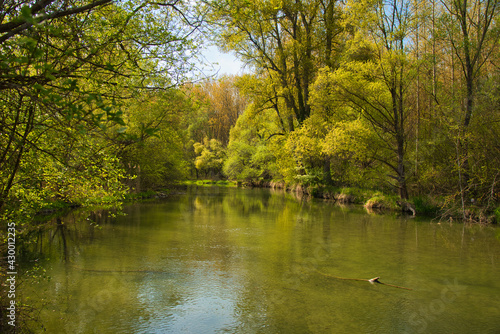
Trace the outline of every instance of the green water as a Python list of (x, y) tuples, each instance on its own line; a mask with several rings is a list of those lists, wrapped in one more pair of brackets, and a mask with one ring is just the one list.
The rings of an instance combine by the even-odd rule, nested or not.
[[(324, 201), (299, 201), (286, 194), (268, 190), (213, 188), (190, 188), (185, 193), (160, 202), (135, 204), (124, 207), (126, 215), (110, 218), (103, 212), (91, 217), (100, 226), (95, 228), (91, 221), (68, 217), (63, 219), (64, 225), (40, 234), (37, 243), (32, 246), (39, 251), (40, 264), (52, 279), (23, 286), (23, 297), (41, 310), (40, 317), (46, 333), (362, 333), (500, 333), (500, 234), (498, 228), (473, 226), (399, 217), (369, 215), (361, 208), (343, 208)], [(370, 279), (379, 275), (381, 282), (413, 289), (409, 290), (363, 281), (339, 279), (333, 277)]]

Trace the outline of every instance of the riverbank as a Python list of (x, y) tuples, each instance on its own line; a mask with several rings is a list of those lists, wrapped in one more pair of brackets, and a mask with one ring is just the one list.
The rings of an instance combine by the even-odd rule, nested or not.
[(240, 186), (280, 189), (294, 193), (300, 197), (309, 197), (327, 200), (342, 205), (352, 204), (363, 205), (368, 212), (382, 214), (392, 212), (397, 212), (414, 216), (423, 216), (436, 219), (450, 221), (463, 221), (471, 223), (488, 224), (498, 224), (500, 221), (500, 206), (496, 207), (485, 207), (474, 203), (463, 207), (457, 201), (453, 201), (444, 196), (433, 196), (429, 195), (412, 197), (407, 201), (402, 201), (398, 196), (384, 193), (377, 190), (365, 189), (353, 187), (337, 187), (320, 185), (310, 186), (306, 186), (298, 184), (290, 186), (283, 183), (270, 181), (272, 182), (267, 182), (244, 184), (240, 184)]

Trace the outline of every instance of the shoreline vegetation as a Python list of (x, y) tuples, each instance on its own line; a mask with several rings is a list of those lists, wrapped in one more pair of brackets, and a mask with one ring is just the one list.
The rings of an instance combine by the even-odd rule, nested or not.
[(381, 214), (399, 213), (411, 216), (421, 216), (453, 222), (488, 224), (498, 224), (500, 220), (500, 208), (493, 209), (473, 204), (463, 208), (454, 203), (449, 202), (446, 198), (428, 195), (412, 197), (406, 201), (402, 201), (397, 195), (389, 194), (376, 190), (353, 187), (339, 187), (319, 185), (307, 186), (299, 184), (287, 185), (281, 182), (268, 181), (259, 183), (236, 181), (203, 179), (201, 180), (185, 180), (167, 188), (126, 193), (121, 199), (115, 199), (87, 205), (62, 202), (53, 202), (39, 210), (36, 215), (45, 215), (52, 216), (66, 213), (70, 210), (85, 207), (91, 212), (93, 208), (106, 207), (116, 207), (126, 203), (137, 201), (166, 198), (175, 194), (185, 187), (189, 186), (210, 187), (216, 186), (221, 187), (266, 188), (285, 191), (292, 194), (300, 199), (307, 198), (313, 198), (326, 200), (338, 205), (362, 205), (368, 213)]
[(255, 188), (270, 188), (276, 190), (282, 190), (293, 194), (299, 198), (313, 198), (326, 200), (339, 205), (362, 205), (368, 213), (381, 214), (387, 214), (396, 212), (412, 216), (422, 216), (440, 220), (453, 221), (460, 221), (466, 223), (497, 224), (500, 220), (500, 209), (493, 210), (477, 205), (471, 205), (465, 208), (465, 212), (462, 212), (462, 208), (452, 204), (445, 197), (420, 196), (412, 197), (406, 201), (402, 201), (397, 195), (385, 193), (377, 190), (365, 189), (353, 187), (338, 187), (318, 185), (316, 186), (306, 186), (298, 184), (290, 186), (280, 182), (261, 182), (257, 183), (237, 181), (207, 180), (192, 180), (183, 182), (182, 185), (210, 186), (240, 187)]
[(401, 200), (397, 195), (384, 193), (377, 190), (365, 189), (353, 187), (311, 186), (307, 186), (297, 185), (289, 187), (281, 183), (275, 183), (271, 182), (265, 186), (276, 189), (284, 189), (299, 195), (328, 200), (340, 205), (347, 205), (352, 204), (364, 206), (367, 212), (381, 214), (395, 212), (413, 216), (423, 216), (436, 219), (450, 221), (461, 221), (465, 223), (496, 224), (500, 221), (500, 209), (492, 210), (485, 207), (470, 205), (462, 212), (462, 208), (447, 202), (445, 198), (426, 196), (411, 197), (406, 201)]

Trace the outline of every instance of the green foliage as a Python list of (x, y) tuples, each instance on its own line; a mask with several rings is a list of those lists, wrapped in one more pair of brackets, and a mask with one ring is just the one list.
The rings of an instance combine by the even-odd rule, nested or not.
[(450, 193), (456, 186), (456, 181), (458, 178), (456, 167), (456, 151), (453, 140), (451, 131), (445, 131), (444, 128), (440, 134), (436, 134), (432, 140), (421, 140), (417, 157), (415, 151), (409, 153), (408, 160), (417, 162), (416, 168), (417, 172), (415, 182), (418, 186), (418, 194)]
[(438, 214), (441, 208), (429, 197), (425, 197), (421, 196), (422, 197), (416, 197), (412, 199), (412, 201), (415, 210), (418, 215), (434, 216)]
[(322, 151), (326, 154), (332, 156), (336, 156), (342, 159), (365, 160), (368, 152), (369, 152), (369, 146), (372, 145), (375, 140), (374, 135), (370, 128), (360, 118), (348, 121), (340, 121), (335, 123), (325, 138), (322, 147)]
[(196, 156), (195, 162), (195, 168), (200, 172), (207, 176), (208, 175), (215, 177), (219, 176), (222, 170), (223, 165), (226, 157), (226, 153), (224, 148), (221, 142), (216, 139), (211, 139), (205, 138), (203, 143), (195, 143), (194, 148)]
[[(272, 116), (268, 113), (255, 113), (254, 106), (250, 106), (239, 118), (235, 126), (230, 133), (230, 141), (227, 150), (227, 159), (224, 164), (223, 170), (225, 175), (229, 178), (233, 180), (243, 181), (253, 183), (257, 183), (265, 181), (269, 181), (273, 178), (279, 178), (278, 168), (272, 146), (273, 141), (264, 139), (270, 136), (268, 131), (272, 131), (275, 127)], [(264, 127), (258, 130), (255, 126), (261, 121)]]
[(223, 167), (224, 174), (229, 178), (235, 180), (250, 180), (258, 177), (258, 172), (252, 169), (250, 165), (250, 161), (255, 151), (255, 147), (251, 145), (244, 143), (235, 141), (231, 141), (228, 147), (228, 158), (225, 163)]
[(340, 192), (340, 197), (343, 198), (347, 199), (347, 202), (351, 203), (362, 204), (366, 203), (373, 195), (374, 197), (374, 191), (372, 190), (363, 189), (354, 187), (343, 187)]
[(127, 126), (124, 132), (116, 136), (117, 144), (123, 147), (121, 155), (122, 162), (125, 166), (130, 177), (129, 186), (139, 192), (146, 190), (162, 188), (185, 178), (189, 176), (189, 163), (185, 154), (186, 131), (180, 111), (185, 111), (188, 104), (180, 91), (173, 90), (169, 91), (145, 94), (127, 108), (126, 118)]
[(342, 43), (339, 32), (343, 30), (339, 21), (341, 15), (340, 10), (334, 1), (323, 2), (315, 0), (300, 4), (288, 1), (265, 0), (256, 2), (249, 2), (245, 0), (231, 1), (208, 1), (211, 21), (216, 22), (214, 38), (227, 49), (235, 51), (260, 74), (266, 74), (258, 78), (263, 84), (253, 94), (260, 97), (253, 100), (258, 104), (266, 104), (271, 108), (279, 108), (278, 113), (284, 126), (288, 126), (288, 130), (293, 129), (295, 123), (300, 124), (310, 116), (309, 94), (311, 85), (319, 68), (333, 64), (336, 59), (334, 48)]
[[(126, 188), (123, 184), (125, 174), (121, 159), (123, 147), (156, 134), (155, 124), (149, 122), (132, 124), (126, 109), (131, 97), (137, 97), (140, 89), (162, 88), (173, 84), (187, 72), (186, 51), (195, 49), (195, 44), (187, 37), (192, 34), (185, 24), (189, 14), (180, 14), (181, 3), (169, 4), (158, 10), (158, 6), (143, 2), (111, 3), (101, 2), (65, 4), (39, 3), (32, 7), (7, 6), (1, 9), (3, 29), (0, 34), (0, 67), (3, 74), (0, 80), (0, 141), (6, 145), (0, 145), (0, 208), (9, 207), (9, 212), (29, 206), (33, 212), (53, 201), (62, 201), (80, 204), (113, 201), (121, 198)], [(167, 154), (182, 155), (182, 150), (171, 149)], [(141, 151), (151, 157), (153, 149)], [(127, 127), (140, 129), (127, 132)], [(187, 169), (182, 166), (179, 171)]]
[(289, 154), (291, 154), (298, 163), (305, 167), (315, 166), (317, 164), (321, 162), (327, 152), (324, 148), (325, 137), (328, 135), (330, 129), (328, 121), (320, 117), (316, 117), (314, 115), (309, 118), (298, 128), (288, 136), (285, 147)]
[(322, 183), (323, 179), (323, 171), (316, 168), (314, 169), (307, 170), (303, 169), (299, 169), (298, 171), (298, 175), (295, 176), (296, 183), (306, 186), (316, 186)]
[(497, 207), (494, 211), (496, 223), (500, 223), (500, 207)]
[(395, 196), (387, 195), (380, 192), (375, 192), (369, 200), (365, 203), (365, 207), (370, 210), (397, 210), (398, 208), (397, 201), (397, 197)]
[(407, 145), (405, 141), (408, 135), (408, 125), (406, 121), (411, 109), (404, 107), (407, 96), (402, 94), (411, 77), (407, 56), (400, 50), (387, 49), (390, 42), (380, 44), (386, 46), (373, 61), (353, 61), (349, 59), (343, 62), (339, 68), (333, 71), (322, 72), (316, 83), (316, 91), (313, 100), (320, 112), (330, 113), (334, 122), (332, 130), (325, 139), (325, 151), (351, 161), (375, 159), (388, 167), (391, 174), (396, 181), (395, 187), (399, 188), (401, 197), (407, 197), (407, 190), (405, 170)]
[(149, 190), (145, 191), (136, 193), (128, 193), (124, 196), (124, 200), (127, 201), (131, 201), (147, 199), (153, 198), (157, 193), (155, 191), (151, 190)]

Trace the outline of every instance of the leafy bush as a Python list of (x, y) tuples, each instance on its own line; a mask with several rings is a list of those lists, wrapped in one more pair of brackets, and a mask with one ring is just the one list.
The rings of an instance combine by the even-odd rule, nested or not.
[(500, 223), (500, 206), (498, 207), (497, 207), (494, 211), (496, 223)]
[(343, 201), (348, 201), (351, 203), (358, 203), (356, 204), (366, 203), (374, 194), (374, 192), (369, 190), (353, 187), (345, 187), (341, 189), (341, 192), (339, 196), (340, 199), (343, 199)]
[(434, 216), (435, 215), (439, 212), (440, 208), (438, 205), (433, 202), (430, 198), (426, 197), (417, 197), (412, 199), (413, 204), (416, 212), (420, 215)]
[[(321, 184), (323, 177), (323, 173), (321, 170), (312, 168), (311, 169), (307, 169), (300, 167), (295, 169), (299, 172), (304, 174), (302, 174), (296, 175), (294, 178), (298, 184), (306, 186), (316, 186), (320, 184)], [(299, 171), (304, 171), (302, 172)]]
[(379, 192), (375, 192), (371, 198), (365, 203), (365, 207), (368, 209), (378, 209), (382, 210), (386, 209), (393, 210), (397, 209), (398, 205), (397, 204), (397, 197), (395, 196), (386, 195)]

